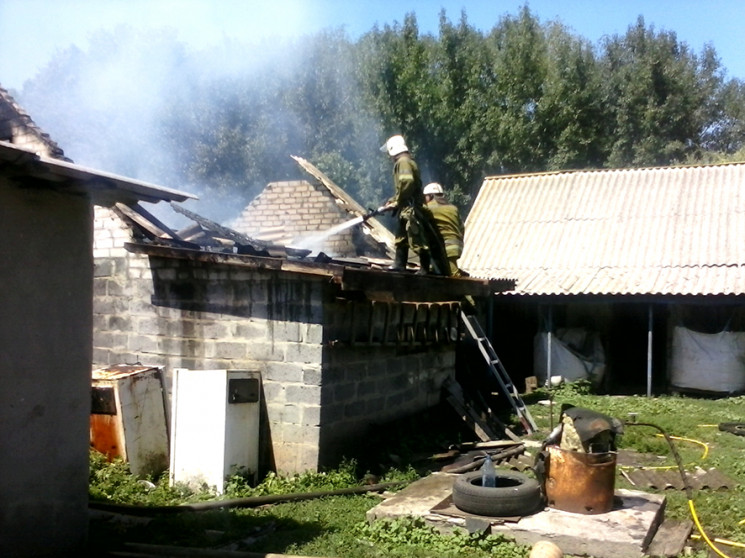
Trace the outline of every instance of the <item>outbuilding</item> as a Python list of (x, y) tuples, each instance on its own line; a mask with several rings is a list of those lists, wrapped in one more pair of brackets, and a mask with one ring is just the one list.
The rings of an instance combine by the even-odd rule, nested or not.
[(742, 240), (745, 232), (745, 163), (630, 169), (569, 171), (489, 177), (484, 180), (466, 223), (465, 250), (460, 265), (476, 278), (509, 277), (516, 281), (516, 289), (496, 294), (492, 299), (494, 343), (515, 376), (538, 375), (542, 380), (587, 377), (602, 391), (651, 394), (669, 391), (723, 394), (745, 392), (745, 244)]
[(189, 194), (81, 167), (70, 162), (61, 150), (32, 121), (5, 90), (0, 88), (0, 227), (2, 267), (0, 285), (0, 486), (0, 555), (7, 557), (80, 555), (85, 546), (88, 529), (88, 479), (90, 402), (91, 398), (93, 266), (93, 205), (186, 200)]

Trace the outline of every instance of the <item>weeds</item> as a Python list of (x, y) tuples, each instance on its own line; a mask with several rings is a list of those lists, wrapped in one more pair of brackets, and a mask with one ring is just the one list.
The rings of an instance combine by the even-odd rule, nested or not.
[(527, 554), (527, 548), (517, 545), (500, 535), (487, 535), (479, 533), (469, 534), (459, 530), (448, 536), (444, 536), (421, 518), (405, 518), (395, 520), (379, 521), (372, 524), (360, 523), (354, 527), (354, 532), (358, 537), (379, 550), (385, 556), (417, 556), (466, 557), (497, 556), (504, 558), (522, 558)]
[[(147, 542), (200, 547), (228, 548), (247, 551), (355, 558), (457, 556), (478, 558), (493, 556), (512, 558), (527, 556), (527, 549), (496, 535), (484, 536), (464, 534), (442, 535), (419, 519), (366, 523), (364, 514), (381, 500), (373, 495), (328, 497), (300, 502), (291, 502), (254, 509), (234, 509), (157, 517), (141, 524), (124, 527), (107, 524), (92, 525), (92, 538), (111, 548), (115, 541)], [(548, 435), (550, 423), (556, 424), (562, 404), (586, 407), (628, 422), (618, 446), (650, 455), (657, 465), (674, 467), (675, 463), (667, 444), (654, 428), (630, 425), (632, 420), (659, 425), (670, 435), (697, 440), (708, 445), (706, 458), (699, 444), (675, 441), (687, 470), (715, 468), (737, 482), (734, 488), (724, 491), (699, 490), (694, 493), (694, 503), (707, 535), (745, 543), (745, 525), (738, 524), (745, 518), (745, 459), (745, 437), (717, 430), (719, 422), (741, 422), (745, 420), (745, 397), (704, 399), (675, 396), (653, 397), (592, 395), (589, 386), (578, 383), (533, 393), (525, 401), (541, 432), (532, 437), (539, 439)], [(109, 464), (101, 454), (91, 452), (90, 499), (156, 507), (218, 498), (214, 492), (207, 489), (195, 491), (183, 486), (169, 487), (168, 477), (140, 479), (130, 473), (126, 463), (119, 460)], [(239, 474), (228, 479), (224, 497), (232, 498), (301, 492), (327, 491), (365, 484), (369, 463), (380, 463), (367, 455), (366, 465), (350, 457), (333, 470), (285, 476), (270, 473), (255, 487)], [(410, 435), (414, 427), (404, 429), (403, 450), (395, 438), (374, 444), (381, 455), (412, 459), (428, 450), (434, 453), (442, 450), (443, 429), (437, 425), (437, 436), (426, 436), (432, 424), (424, 420), (416, 437)], [(374, 482), (414, 481), (425, 472), (404, 460), (396, 466), (379, 466)], [(665, 518), (690, 520), (686, 495), (681, 491), (650, 491), (664, 494), (667, 500)], [(703, 558), (708, 555), (700, 541), (691, 541), (693, 558)], [(616, 487), (638, 490), (620, 475)], [(744, 552), (727, 548), (726, 554), (733, 557), (745, 556)], [(553, 407), (542, 404), (551, 398)]]

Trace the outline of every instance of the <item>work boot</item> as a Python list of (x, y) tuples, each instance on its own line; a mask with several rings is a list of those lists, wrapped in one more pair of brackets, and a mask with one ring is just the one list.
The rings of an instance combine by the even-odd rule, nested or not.
[(420, 269), (415, 273), (418, 275), (425, 275), (429, 273), (430, 269), (431, 258), (429, 251), (424, 250), (419, 253)]
[(400, 271), (398, 272), (406, 271), (407, 262), (408, 258), (408, 245), (400, 245), (396, 247), (394, 263), (388, 269), (392, 271)]

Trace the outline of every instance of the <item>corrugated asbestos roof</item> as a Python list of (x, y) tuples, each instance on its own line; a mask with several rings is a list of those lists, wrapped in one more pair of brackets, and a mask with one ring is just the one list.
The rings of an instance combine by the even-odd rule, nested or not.
[(703, 294), (745, 294), (745, 163), (705, 166), (560, 172), (485, 178), (466, 223), (465, 249), (459, 265), (476, 278), (506, 277), (517, 280), (516, 295), (638, 294), (696, 295)]

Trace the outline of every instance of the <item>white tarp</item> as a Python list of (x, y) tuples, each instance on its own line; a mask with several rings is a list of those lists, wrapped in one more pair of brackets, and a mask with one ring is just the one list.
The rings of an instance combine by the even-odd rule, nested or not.
[(673, 331), (670, 383), (673, 387), (720, 393), (732, 393), (745, 391), (745, 332), (722, 332), (713, 334), (701, 333), (682, 327), (675, 327)]
[[(571, 382), (586, 378), (596, 385), (600, 384), (605, 372), (605, 354), (598, 334), (581, 328), (559, 329), (552, 335), (551, 344), (551, 376), (561, 376), (564, 381)], [(534, 374), (538, 379), (540, 385), (545, 385), (547, 374), (547, 359), (548, 351), (547, 342), (548, 334), (544, 332), (539, 332), (534, 339)]]

